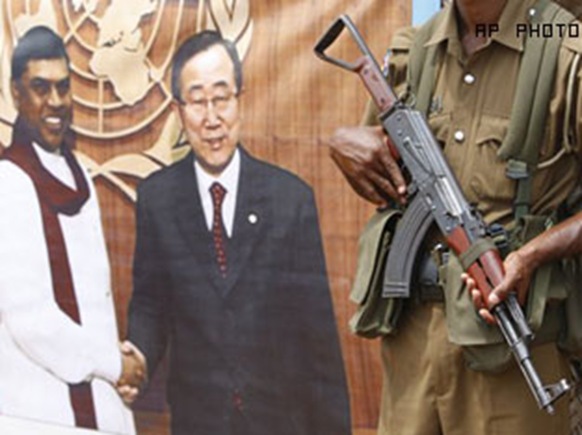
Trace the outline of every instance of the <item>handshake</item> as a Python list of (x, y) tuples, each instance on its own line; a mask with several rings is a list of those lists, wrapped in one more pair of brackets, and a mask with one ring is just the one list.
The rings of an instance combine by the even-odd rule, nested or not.
[(122, 360), (122, 373), (116, 385), (117, 391), (124, 402), (128, 405), (132, 404), (140, 393), (140, 389), (147, 380), (147, 363), (145, 358), (141, 351), (132, 343), (128, 341), (120, 342), (120, 348)]

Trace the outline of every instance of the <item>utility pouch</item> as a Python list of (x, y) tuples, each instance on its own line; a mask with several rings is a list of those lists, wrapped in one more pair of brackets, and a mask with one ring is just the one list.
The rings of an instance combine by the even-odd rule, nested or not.
[[(500, 372), (507, 368), (514, 359), (497, 326), (487, 324), (479, 317), (474, 308), (470, 297), (460, 278), (462, 268), (457, 258), (452, 256), (447, 265), (443, 281), (445, 287), (447, 322), (450, 341), (463, 347), (464, 356), (468, 366), (475, 370), (489, 372)], [(563, 319), (563, 302), (568, 296), (564, 285), (565, 277), (561, 262), (554, 262), (539, 268), (532, 279), (525, 308), (526, 318), (535, 336), (533, 345), (558, 340), (561, 335)], [(526, 215), (520, 219), (510, 236), (511, 250), (516, 249), (548, 228), (552, 221), (548, 217)], [(580, 339), (582, 344), (582, 323)]]
[(382, 290), (385, 266), (395, 228), (401, 214), (400, 210), (389, 209), (376, 213), (368, 222), (359, 239), (359, 248), (357, 269), (353, 286), (349, 298), (358, 305), (357, 311), (350, 320), (349, 325), (352, 332), (359, 336), (370, 339), (394, 333), (405, 300), (399, 299), (382, 297)]

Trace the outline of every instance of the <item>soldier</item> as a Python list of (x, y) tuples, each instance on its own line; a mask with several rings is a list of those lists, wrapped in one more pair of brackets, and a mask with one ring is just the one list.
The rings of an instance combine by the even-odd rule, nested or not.
[[(520, 77), (536, 81), (539, 68), (533, 68), (529, 59), (539, 41), (516, 36), (516, 26), (527, 21), (581, 24), (559, 7), (546, 1), (496, 0), (485, 3), (475, 0), (455, 0), (417, 31), (406, 30), (397, 34), (392, 42), (389, 79), (397, 90), (404, 91), (408, 82), (419, 101), (425, 101), (428, 121), (469, 201), (475, 204), (487, 222), (505, 225), (516, 247), (551, 224), (573, 212), (566, 205), (579, 181), (582, 128), (582, 95), (576, 92), (580, 85), (578, 66), (582, 43), (579, 38), (565, 38), (551, 50), (545, 50), (542, 61), (552, 66), (551, 91), (546, 98), (539, 88), (520, 89)], [(379, 434), (403, 435), (472, 434), (567, 434), (569, 430), (567, 401), (558, 402), (555, 417), (539, 410), (516, 364), (508, 357), (499, 334), (471, 312), (469, 291), (461, 285), (459, 261), (451, 253), (439, 279), (420, 275), (398, 323), (398, 333), (382, 338), (384, 378)], [(386, 147), (386, 139), (380, 127), (364, 126), (339, 129), (331, 139), (331, 156), (358, 194), (380, 206), (406, 205), (407, 191), (402, 173)], [(568, 280), (540, 280), (530, 292), (528, 306), (542, 306), (537, 315), (546, 312), (531, 351), (542, 379), (556, 380), (568, 375), (567, 361), (558, 344), (565, 321), (562, 311), (568, 289)], [(508, 162), (516, 163), (524, 137), (520, 137), (512, 151), (507, 134), (536, 110), (546, 110), (539, 134), (533, 134), (534, 156), (539, 164), (520, 174), (523, 182), (507, 177)], [(432, 256), (428, 254), (440, 241), (431, 234), (425, 241), (426, 250), (418, 261), (429, 262)], [(499, 30), (488, 36), (475, 31), (479, 24), (496, 25)], [(563, 272), (561, 263), (552, 263), (550, 274)], [(527, 98), (536, 96), (540, 109), (533, 109)], [(574, 252), (567, 248), (549, 260)], [(435, 295), (434, 288), (441, 288), (441, 295)], [(369, 112), (366, 119), (375, 119)]]

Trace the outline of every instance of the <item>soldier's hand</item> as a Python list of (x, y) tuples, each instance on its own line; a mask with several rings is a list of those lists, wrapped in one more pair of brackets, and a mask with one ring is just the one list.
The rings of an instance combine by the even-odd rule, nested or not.
[(481, 317), (489, 323), (495, 323), (494, 317), (489, 310), (505, 299), (509, 292), (513, 291), (517, 293), (518, 300), (521, 305), (524, 305), (531, 280), (533, 269), (531, 265), (518, 250), (513, 252), (508, 255), (504, 262), (505, 275), (501, 283), (492, 290), (487, 300), (484, 300), (482, 293), (478, 289), (474, 280), (466, 273), (462, 274), (462, 278), (466, 285), (471, 295), (473, 302)]
[(404, 204), (406, 200), (406, 184), (400, 168), (391, 154), (387, 143), (388, 139), (381, 127), (361, 127), (340, 128), (334, 134), (329, 143), (331, 157), (342, 172), (354, 190), (362, 197), (374, 203), (382, 206), (387, 204), (390, 198)]

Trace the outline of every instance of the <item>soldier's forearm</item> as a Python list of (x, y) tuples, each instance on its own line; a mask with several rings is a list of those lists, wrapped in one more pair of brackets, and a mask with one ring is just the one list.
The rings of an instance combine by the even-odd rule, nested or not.
[(521, 248), (519, 252), (529, 264), (533, 265), (534, 269), (546, 263), (582, 253), (582, 211), (555, 226), (533, 239)]

